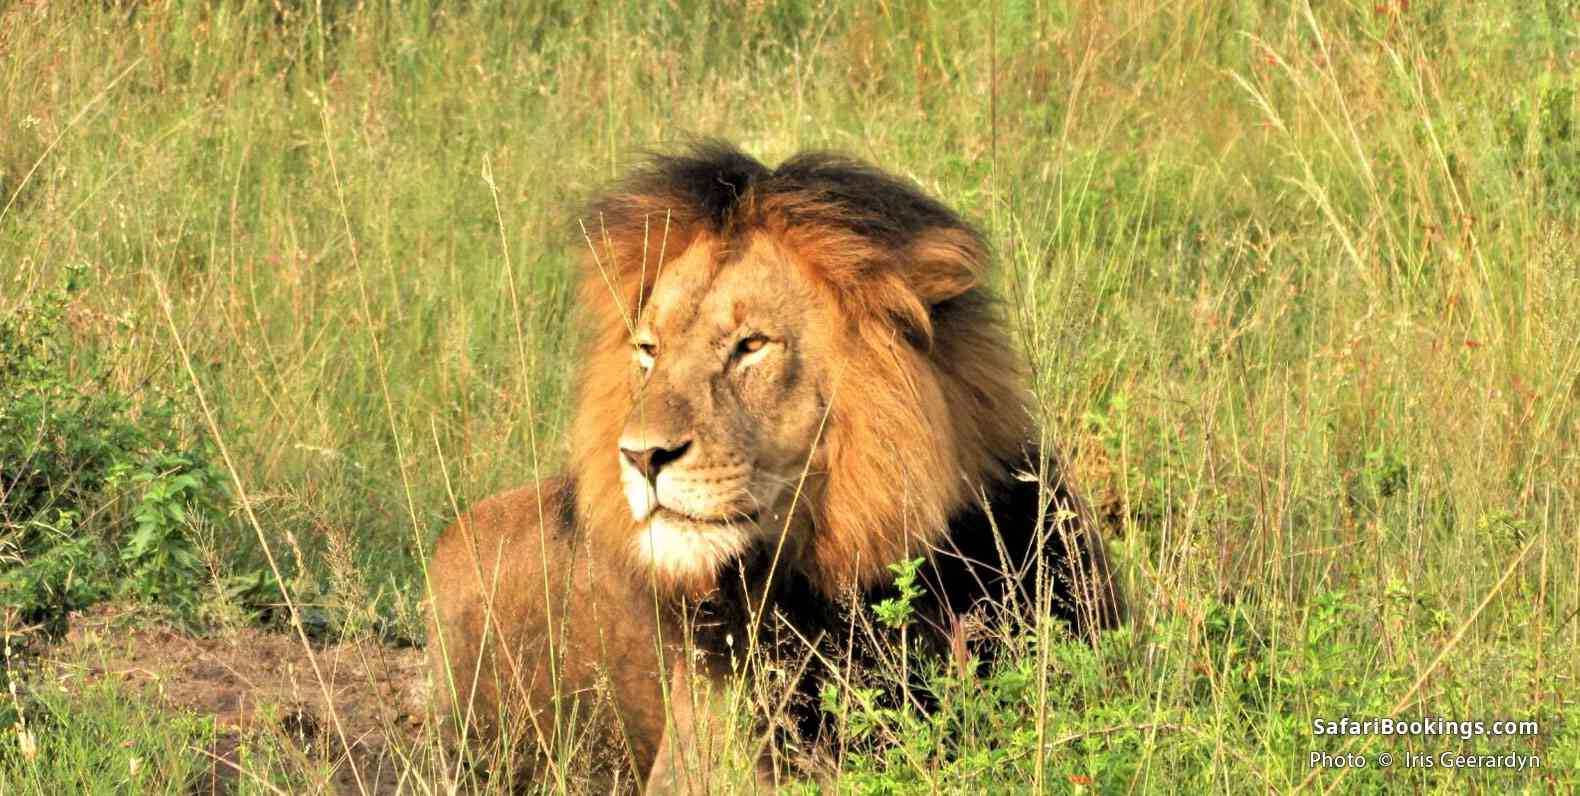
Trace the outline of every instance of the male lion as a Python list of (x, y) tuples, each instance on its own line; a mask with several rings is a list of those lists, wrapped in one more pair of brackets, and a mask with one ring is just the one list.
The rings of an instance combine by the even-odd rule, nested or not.
[(1035, 441), (1022, 373), (983, 281), (989, 257), (980, 233), (914, 186), (844, 156), (804, 153), (772, 169), (723, 144), (705, 142), (677, 156), (654, 158), (594, 205), (587, 216), (593, 247), (581, 278), (581, 304), (589, 329), (571, 438), (570, 473), (484, 500), (442, 534), (430, 570), (435, 622), (431, 639), (440, 685), (462, 731), (524, 741), (524, 762), (563, 784), (588, 774), (663, 791), (686, 785), (718, 747), (713, 699), (733, 671), (785, 681), (785, 699), (760, 725), (778, 727), (759, 762), (765, 775), (777, 745), (813, 744), (826, 728), (814, 697), (827, 678), (848, 678), (848, 661), (872, 660), (901, 636), (877, 631), (863, 607), (894, 593), (893, 563), (921, 558), (910, 637), (935, 652), (988, 655), (992, 648), (969, 637), (963, 619), (996, 610), (992, 623), (1051, 611), (1086, 632), (1118, 623), (1124, 610), (1091, 524)]

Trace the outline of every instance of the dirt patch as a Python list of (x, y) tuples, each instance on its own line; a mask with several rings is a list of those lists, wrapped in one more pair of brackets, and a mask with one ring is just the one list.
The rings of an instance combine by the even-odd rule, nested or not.
[(399, 779), (399, 748), (411, 748), (429, 724), (426, 658), (420, 649), (390, 647), (366, 641), (307, 647), (295, 635), (246, 629), (202, 639), (109, 609), (72, 617), (69, 634), (41, 655), (40, 675), (68, 690), (109, 678), (135, 686), (151, 685), (168, 705), (215, 717), (218, 740), (209, 752), (214, 762), (208, 781), (199, 784), (199, 792), (231, 792), (238, 777), (251, 775), (240, 770), (237, 752), (244, 740), (269, 733), (284, 737), (304, 760), (318, 761), (332, 769), (328, 785), (338, 792), (394, 793)]

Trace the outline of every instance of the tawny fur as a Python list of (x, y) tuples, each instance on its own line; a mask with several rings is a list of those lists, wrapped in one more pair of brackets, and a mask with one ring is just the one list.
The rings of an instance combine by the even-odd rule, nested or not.
[[(564, 521), (571, 497), (569, 481), (551, 479), (497, 495), (478, 504), (440, 537), (428, 569), (435, 621), (430, 626), (428, 651), (433, 664), (437, 699), (453, 737), (477, 751), (503, 739), (522, 753), (521, 762), (540, 769), (539, 775), (564, 774), (572, 784), (602, 781), (649, 768), (665, 725), (660, 682), (670, 668), (659, 661), (653, 601), (624, 570), (578, 542)], [(557, 773), (542, 762), (555, 759), (567, 770)], [(626, 696), (617, 704), (605, 698), (611, 692)]]

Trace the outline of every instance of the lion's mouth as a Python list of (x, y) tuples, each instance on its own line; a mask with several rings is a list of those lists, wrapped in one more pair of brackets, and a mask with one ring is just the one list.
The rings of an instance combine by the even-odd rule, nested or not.
[(756, 511), (748, 512), (734, 512), (727, 515), (713, 516), (701, 516), (687, 513), (665, 506), (658, 506), (650, 516), (656, 518), (662, 518), (687, 524), (711, 526), (720, 528), (747, 525), (757, 525), (760, 513)]
[(637, 556), (648, 563), (659, 576), (673, 583), (703, 583), (712, 578), (731, 561), (741, 558), (758, 543), (761, 533), (755, 526), (757, 514), (737, 513), (715, 516), (699, 516), (665, 507), (657, 507), (649, 516), (647, 522), (636, 532), (632, 541)]

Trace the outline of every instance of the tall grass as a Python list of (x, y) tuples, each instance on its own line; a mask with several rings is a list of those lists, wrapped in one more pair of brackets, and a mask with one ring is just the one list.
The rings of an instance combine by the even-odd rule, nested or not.
[[(1580, 148), (1575, 11), (1564, 4), (1061, 2), (832, 4), (681, 1), (624, 5), (315, 3), (7, 4), (0, 17), (0, 317), (18, 312), (77, 270), (87, 281), (70, 312), (74, 344), (117, 350), (108, 387), (202, 389), (283, 576), (299, 600), (376, 622), (395, 638), (420, 637), (421, 561), (433, 537), (462, 504), (557, 467), (577, 337), (571, 287), (577, 202), (641, 153), (691, 134), (722, 135), (771, 162), (803, 148), (841, 148), (907, 175), (983, 224), (999, 251), (999, 284), (1033, 371), (1043, 426), (1106, 521), (1136, 613), (1132, 627), (1097, 650), (1055, 645), (1008, 665), (1041, 685), (1020, 691), (1011, 678), (960, 693), (957, 732), (928, 753), (897, 758), (851, 751), (835, 780), (851, 787), (954, 790), (1036, 780), (1052, 791), (1283, 791), (1296, 788), (1572, 790), (1580, 749), (1572, 687), (1580, 673), (1580, 453), (1576, 450), (1580, 360)], [(1542, 738), (1467, 742), (1467, 749), (1541, 753), (1545, 767), (1524, 775), (1308, 768), (1310, 750), (1443, 751), (1458, 741), (1314, 737), (1310, 721), (1347, 715), (1541, 719)], [(1028, 698), (1037, 711), (995, 719)], [(189, 349), (190, 380), (173, 336)]]

